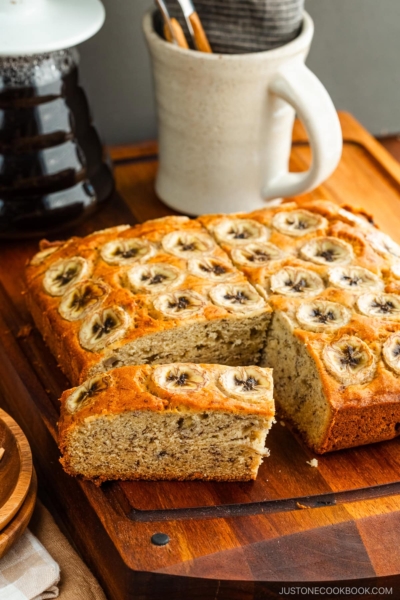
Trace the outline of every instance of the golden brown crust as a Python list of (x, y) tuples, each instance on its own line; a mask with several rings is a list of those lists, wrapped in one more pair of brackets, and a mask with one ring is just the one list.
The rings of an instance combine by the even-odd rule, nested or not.
[[(186, 409), (200, 412), (208, 410), (250, 414), (270, 417), (274, 415), (274, 406), (272, 390), (272, 370), (267, 368), (259, 370), (266, 374), (271, 382), (271, 388), (269, 393), (265, 395), (268, 401), (257, 403), (238, 399), (222, 392), (217, 382), (222, 374), (234, 368), (217, 365), (209, 365), (181, 363), (185, 366), (204, 371), (206, 376), (206, 383), (199, 389), (183, 393), (171, 391), (156, 386), (152, 378), (153, 373), (161, 368), (160, 366), (141, 365), (120, 367), (98, 376), (106, 381), (106, 386), (94, 394), (90, 401), (75, 412), (70, 412), (66, 406), (67, 401), (78, 387), (65, 391), (60, 398), (61, 406), (61, 415), (59, 423), (59, 429), (61, 438), (68, 429), (94, 416), (102, 414), (111, 415), (117, 415), (127, 411), (137, 411), (146, 410), (159, 412)], [(180, 363), (175, 363), (167, 366), (180, 366)]]
[[(219, 365), (177, 364), (152, 366), (146, 365), (120, 367), (100, 375), (79, 387), (64, 392), (61, 398), (61, 414), (58, 426), (59, 432), (59, 446), (63, 457), (61, 461), (65, 470), (72, 475), (77, 475), (70, 459), (70, 439), (77, 428), (101, 417), (113, 418), (128, 412), (154, 412), (187, 415), (215, 412), (272, 419), (275, 413), (273, 395), (272, 370), (249, 366), (251, 376), (255, 373), (264, 377), (264, 381), (259, 382), (262, 387), (262, 397), (254, 399), (251, 392), (247, 392), (244, 398), (239, 399), (221, 387), (221, 377), (230, 372), (235, 374), (241, 372), (241, 368), (229, 367)], [(194, 376), (201, 380), (197, 387), (193, 389), (174, 387), (171, 392), (169, 380), (159, 379), (169, 368), (174, 373), (194, 371)], [(200, 472), (191, 474), (188, 478), (180, 473), (178, 464), (175, 472), (166, 471), (161, 478), (168, 479), (209, 479)], [(106, 477), (100, 476), (98, 471), (85, 475), (99, 484), (107, 479), (121, 479), (121, 472)], [(161, 479), (156, 476), (142, 476), (133, 471), (122, 478), (129, 479)], [(230, 479), (216, 477), (216, 480), (248, 480), (252, 478), (250, 468), (245, 478), (233, 475)], [(79, 395), (81, 389), (83, 394)]]
[[(123, 226), (98, 232), (84, 238), (72, 238), (66, 242), (51, 247), (51, 253), (47, 255), (48, 245), (42, 248), (41, 252), (32, 259), (26, 270), (27, 286), (27, 304), (41, 333), (58, 360), (61, 367), (73, 384), (84, 381), (89, 375), (91, 370), (121, 347), (144, 336), (163, 332), (177, 327), (226, 319), (238, 319), (238, 315), (213, 303), (209, 295), (210, 290), (216, 286), (216, 282), (198, 276), (190, 269), (192, 254), (186, 258), (166, 251), (162, 244), (168, 234), (178, 232), (189, 235), (200, 236), (208, 245), (204, 254), (199, 252), (199, 257), (213, 260), (226, 266), (229, 277), (225, 283), (248, 285), (245, 276), (230, 263), (229, 259), (199, 222), (182, 217), (166, 217), (132, 227)], [(99, 349), (86, 350), (80, 343), (80, 331), (86, 318), (68, 321), (58, 313), (62, 296), (49, 294), (44, 287), (45, 278), (50, 268), (74, 257), (83, 258), (86, 262), (85, 276), (77, 281), (77, 285), (92, 282), (105, 286), (107, 290), (98, 308), (104, 309), (118, 307), (124, 311), (128, 324), (123, 336)], [(154, 303), (157, 294), (132, 292), (127, 281), (127, 274), (134, 266), (145, 265), (166, 265), (185, 275), (178, 286), (172, 286), (169, 291), (193, 291), (204, 299), (204, 307), (189, 318), (172, 318), (159, 313)], [(150, 251), (143, 259), (119, 265), (107, 263), (102, 256), (102, 250), (106, 244), (116, 240), (129, 241), (134, 239), (149, 245)], [(265, 303), (257, 312), (267, 314), (271, 311)]]

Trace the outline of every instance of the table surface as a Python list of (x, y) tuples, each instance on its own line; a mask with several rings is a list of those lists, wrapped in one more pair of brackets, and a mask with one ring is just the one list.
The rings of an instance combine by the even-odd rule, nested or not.
[[(58, 522), (69, 534), (111, 599), (178, 597), (243, 599), (271, 597), (280, 589), (280, 581), (345, 581), (365, 580), (370, 585), (396, 585), (400, 596), (400, 488), (382, 488), (377, 498), (352, 497), (341, 503), (333, 496), (325, 507), (311, 508), (302, 503), (276, 507), (271, 511), (260, 510), (220, 516), (197, 513), (188, 517), (181, 516), (175, 520), (163, 520), (160, 514), (154, 519), (126, 519), (130, 506), (127, 497), (106, 485), (99, 490), (89, 483), (75, 480), (64, 474), (59, 464), (56, 442), (57, 399), (60, 389), (67, 384), (35, 333), (20, 328), (30, 322), (21, 298), (23, 261), (35, 251), (36, 241), (0, 243), (0, 404), (18, 420), (27, 435), (33, 450), (42, 492), (51, 504)], [(324, 197), (341, 203), (359, 205), (376, 216), (378, 225), (399, 239), (400, 223), (400, 165), (350, 115), (340, 114), (345, 142), (342, 161), (332, 178), (306, 197)], [(98, 214), (79, 228), (80, 235), (116, 223), (141, 221), (174, 213), (159, 201), (153, 190), (157, 161), (156, 143), (111, 148), (118, 190), (125, 203), (117, 196)], [(302, 127), (296, 123), (291, 166), (293, 170), (303, 170), (310, 162), (310, 152)], [(171, 544), (158, 549), (148, 541), (157, 530), (170, 534)], [(132, 501), (145, 507), (152, 499), (137, 495)], [(400, 146), (394, 138), (385, 142), (395, 154)]]

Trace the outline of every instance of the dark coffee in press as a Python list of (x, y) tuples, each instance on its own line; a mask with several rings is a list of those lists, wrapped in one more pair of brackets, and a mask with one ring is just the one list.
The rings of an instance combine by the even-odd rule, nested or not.
[(110, 196), (113, 190), (113, 179), (110, 166), (104, 158), (101, 142), (93, 125), (85, 93), (78, 83), (78, 53), (74, 48), (42, 55), (0, 58), (0, 237), (14, 237), (48, 233), (71, 225), (90, 213)]

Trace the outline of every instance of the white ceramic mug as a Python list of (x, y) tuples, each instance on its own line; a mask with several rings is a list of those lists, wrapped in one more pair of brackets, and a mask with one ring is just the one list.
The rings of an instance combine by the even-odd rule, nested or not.
[[(304, 64), (313, 36), (313, 22), (309, 15), (305, 13), (302, 31), (295, 40), (279, 48), (263, 52), (237, 55), (208, 54), (180, 48), (163, 40), (154, 30), (152, 13), (147, 13), (144, 18), (143, 27), (153, 63), (159, 130), (159, 148), (160, 162), (156, 182), (156, 192), (167, 205), (181, 212), (192, 215), (214, 212), (250, 211), (264, 207), (273, 199), (301, 194), (316, 187), (334, 171), (340, 159), (342, 147), (341, 129), (335, 108), (325, 88), (317, 78)], [(288, 169), (294, 118), (296, 112), (307, 130), (312, 150), (312, 164), (308, 172), (290, 173)]]

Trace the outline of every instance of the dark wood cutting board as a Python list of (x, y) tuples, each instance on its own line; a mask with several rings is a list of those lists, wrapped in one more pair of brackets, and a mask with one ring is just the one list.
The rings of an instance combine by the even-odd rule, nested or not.
[[(22, 425), (33, 448), (38, 465), (39, 482), (79, 548), (106, 588), (110, 598), (157, 598), (162, 589), (164, 598), (174, 598), (189, 591), (197, 598), (252, 598), (273, 588), (271, 582), (369, 579), (396, 576), (400, 573), (400, 554), (396, 549), (385, 562), (380, 545), (385, 534), (396, 535), (396, 547), (400, 547), (400, 534), (395, 534), (400, 512), (400, 439), (318, 457), (318, 469), (307, 464), (314, 455), (282, 424), (275, 425), (267, 441), (272, 456), (265, 460), (256, 481), (248, 483), (158, 482), (113, 482), (97, 488), (91, 483), (74, 480), (61, 472), (56, 445), (59, 395), (69, 385), (32, 323), (24, 305), (23, 267), (26, 261), (37, 249), (37, 241), (0, 243), (0, 401)], [(360, 205), (372, 213), (381, 227), (400, 241), (400, 166), (349, 115), (341, 115), (345, 141), (343, 159), (335, 174), (322, 186), (306, 197), (323, 197), (340, 203)], [(156, 144), (112, 149), (119, 194), (100, 212), (72, 233), (84, 234), (114, 224), (137, 222), (173, 213), (156, 198), (153, 188), (157, 156)], [(291, 170), (303, 170), (309, 164), (310, 154), (304, 131), (296, 124)], [(162, 548), (151, 545), (151, 535), (158, 531), (166, 532), (172, 540)], [(324, 559), (318, 558), (319, 548), (325, 548)], [(304, 558), (303, 545), (310, 549)], [(232, 587), (231, 581), (243, 583)]]

